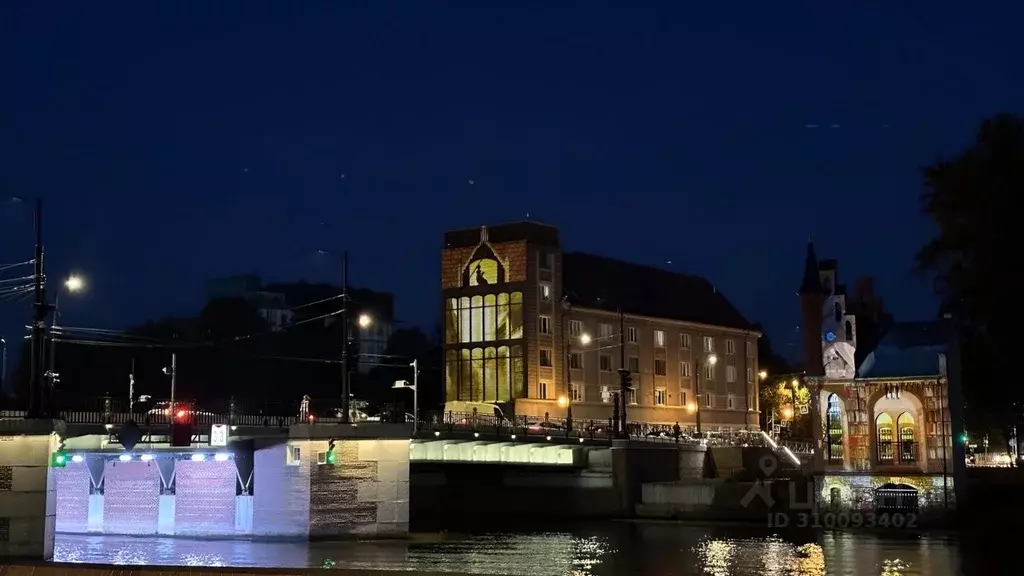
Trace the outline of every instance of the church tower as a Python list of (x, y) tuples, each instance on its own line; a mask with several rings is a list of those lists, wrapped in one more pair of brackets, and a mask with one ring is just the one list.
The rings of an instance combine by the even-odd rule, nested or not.
[(823, 309), (825, 297), (818, 266), (818, 262), (812, 242), (808, 242), (803, 276), (798, 294), (801, 300), (801, 324), (800, 329), (806, 376), (824, 376), (822, 349)]

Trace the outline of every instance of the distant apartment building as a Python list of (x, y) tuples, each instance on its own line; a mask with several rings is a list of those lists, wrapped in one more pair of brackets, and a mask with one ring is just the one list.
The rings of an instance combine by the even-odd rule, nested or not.
[(571, 406), (574, 421), (606, 421), (613, 416), (613, 398), (620, 393), (620, 368), (628, 368), (633, 385), (625, 392), (629, 421), (691, 427), (699, 409), (704, 431), (757, 426), (758, 371), (757, 340), (761, 335), (712, 284), (701, 278), (583, 253), (562, 253), (557, 228), (532, 221), (446, 232), (442, 252), (442, 286), (444, 303), (446, 400), (502, 403), (517, 416), (563, 418)]
[[(264, 284), (260, 278), (252, 275), (243, 275), (210, 280), (207, 284), (207, 298), (244, 298), (252, 303), (260, 316), (264, 318), (272, 329), (281, 329), (297, 321), (328, 314), (341, 308), (342, 287), (324, 283), (293, 282)], [(352, 303), (351, 330), (357, 341), (359, 353), (358, 370), (365, 373), (381, 362), (381, 358), (386, 354), (394, 324), (394, 296), (389, 293), (359, 288), (350, 288), (350, 298)], [(361, 326), (357, 321), (360, 314), (367, 314), (373, 321), (366, 326)], [(322, 320), (325, 326), (338, 321), (339, 315), (329, 315)]]

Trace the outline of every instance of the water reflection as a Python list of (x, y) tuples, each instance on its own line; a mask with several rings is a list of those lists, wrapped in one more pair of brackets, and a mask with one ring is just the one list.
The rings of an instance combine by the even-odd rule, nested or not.
[(407, 541), (377, 542), (280, 542), (233, 540), (198, 540), (138, 537), (57, 535), (54, 560), (62, 562), (198, 566), (271, 567), (315, 567), (362, 570), (419, 571), (458, 574), (496, 574), (534, 576), (596, 576), (633, 574), (734, 576), (755, 575), (778, 576), (862, 575), (895, 576), (951, 576), (959, 573), (960, 549), (956, 540), (915, 536), (893, 539), (892, 535), (857, 533), (815, 534), (774, 534), (767, 530), (684, 525), (672, 523), (618, 523), (556, 533), (519, 533), (476, 535), (419, 535)]

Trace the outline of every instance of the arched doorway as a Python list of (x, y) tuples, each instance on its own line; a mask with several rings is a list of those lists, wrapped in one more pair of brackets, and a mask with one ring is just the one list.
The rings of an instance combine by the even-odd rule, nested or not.
[(877, 416), (875, 421), (876, 429), (877, 458), (880, 464), (892, 463), (895, 461), (894, 438), (894, 428), (892, 419), (887, 413), (882, 413)]
[(904, 484), (897, 484), (887, 483), (875, 489), (874, 493), (875, 503), (875, 512), (902, 513), (916, 513), (918, 509), (918, 491), (914, 487)]
[(843, 462), (843, 437), (842, 404), (838, 396), (834, 392), (827, 397), (826, 423), (826, 427), (828, 435), (827, 442), (827, 457), (829, 461), (836, 462)]
[(901, 463), (911, 463), (916, 462), (916, 451), (915, 424), (913, 416), (909, 412), (905, 412), (898, 417), (897, 422), (899, 449), (899, 459)]

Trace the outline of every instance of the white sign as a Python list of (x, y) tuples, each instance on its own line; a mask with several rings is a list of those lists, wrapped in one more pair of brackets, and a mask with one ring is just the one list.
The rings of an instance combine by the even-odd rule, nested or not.
[(210, 439), (210, 446), (217, 447), (223, 447), (227, 445), (229, 433), (228, 430), (228, 426), (224, 424), (213, 424), (211, 428), (209, 439)]

